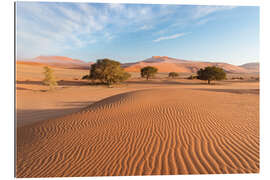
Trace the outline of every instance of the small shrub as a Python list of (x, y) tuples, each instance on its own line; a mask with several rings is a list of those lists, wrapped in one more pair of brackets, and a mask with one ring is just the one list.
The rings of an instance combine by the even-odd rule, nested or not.
[(45, 68), (44, 66), (44, 71), (45, 69), (44, 73), (45, 77), (43, 81), (44, 84), (49, 86), (50, 88), (51, 89), (52, 89), (56, 86), (58, 85), (57, 81), (56, 81), (54, 76), (53, 74), (53, 70), (46, 66)]
[(168, 75), (169, 79), (170, 77), (173, 78), (178, 77), (180, 75), (178, 73), (174, 72), (170, 72)]
[(237, 79), (241, 80), (244, 80), (244, 78), (242, 77), (233, 77), (230, 79), (235, 80), (239, 80)]
[(194, 80), (192, 79), (197, 79), (199, 77), (195, 75), (191, 75), (186, 79)]

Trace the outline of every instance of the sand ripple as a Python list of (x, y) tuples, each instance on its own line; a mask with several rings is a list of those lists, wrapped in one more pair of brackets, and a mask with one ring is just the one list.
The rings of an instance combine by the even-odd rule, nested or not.
[(17, 132), (17, 177), (44, 177), (67, 176), (93, 176), (138, 175), (183, 174), (243, 173), (259, 173), (259, 109), (258, 95), (237, 94), (220, 92), (212, 92), (196, 90), (172, 89), (156, 89), (130, 92), (110, 97), (100, 101), (77, 113), (19, 128)]

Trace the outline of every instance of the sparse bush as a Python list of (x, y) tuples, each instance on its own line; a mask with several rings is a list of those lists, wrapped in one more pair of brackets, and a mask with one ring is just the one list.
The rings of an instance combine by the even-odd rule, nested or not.
[(87, 80), (85, 79), (89, 80), (90, 79), (90, 75), (85, 75), (81, 78), (84, 80)]
[(251, 76), (250, 79), (253, 80), (259, 81), (260, 79), (260, 77), (257, 77)]
[(147, 66), (141, 69), (141, 76), (142, 78), (146, 78), (147, 80), (151, 77), (155, 77), (154, 76), (158, 71), (158, 69), (154, 67), (150, 66)]
[(43, 81), (44, 84), (49, 86), (50, 88), (51, 89), (52, 89), (56, 86), (58, 85), (57, 81), (56, 81), (54, 76), (53, 74), (53, 70), (46, 66), (45, 68), (44, 66), (44, 71), (45, 69), (44, 73), (45, 77)]
[(204, 69), (200, 69), (197, 73), (198, 75), (198, 79), (205, 80), (209, 81), (208, 82), (209, 85), (212, 80), (222, 80), (226, 78), (226, 74), (224, 70), (221, 68), (214, 66), (210, 67), (210, 66), (206, 67)]
[(242, 77), (233, 77), (230, 79), (235, 80), (239, 79), (240, 80), (244, 80), (244, 78)]
[(125, 72), (123, 68), (119, 65), (122, 65), (118, 62), (113, 60), (107, 59), (101, 59), (96, 61), (96, 63), (91, 65), (90, 75), (85, 75), (84, 78), (93, 80), (98, 80), (108, 85), (109, 86), (115, 83), (121, 82), (126, 80), (131, 76), (129, 73)]
[(174, 72), (170, 72), (168, 75), (169, 79), (170, 77), (173, 78), (178, 77), (180, 75), (178, 73)]
[(195, 75), (191, 75), (186, 79), (192, 79), (190, 80), (196, 79), (199, 77)]

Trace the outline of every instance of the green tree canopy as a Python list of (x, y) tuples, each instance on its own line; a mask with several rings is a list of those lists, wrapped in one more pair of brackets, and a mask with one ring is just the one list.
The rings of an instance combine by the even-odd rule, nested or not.
[(147, 66), (141, 69), (141, 77), (148, 79), (147, 80), (151, 77), (155, 77), (154, 76), (158, 71), (158, 69), (154, 67), (150, 66)]
[(53, 70), (50, 68), (46, 66), (45, 68), (44, 66), (44, 73), (45, 77), (43, 81), (44, 84), (49, 86), (50, 88), (51, 89), (52, 89), (56, 86), (58, 85), (56, 80), (53, 74)]
[(179, 74), (175, 72), (170, 72), (168, 75), (168, 77), (174, 78), (178, 76), (179, 76)]
[(201, 69), (197, 72), (198, 76), (198, 79), (205, 80), (207, 80), (209, 85), (212, 80), (222, 80), (226, 78), (226, 74), (224, 70), (221, 68), (214, 66), (209, 66), (207, 67), (203, 68), (205, 69)]
[(96, 61), (96, 63), (91, 65), (90, 75), (89, 78), (93, 80), (99, 80), (104, 83), (110, 86), (110, 85), (115, 83), (124, 81), (128, 79), (131, 75), (129, 73), (125, 72), (123, 68), (119, 65), (122, 65), (118, 62), (113, 60), (107, 59), (101, 59)]

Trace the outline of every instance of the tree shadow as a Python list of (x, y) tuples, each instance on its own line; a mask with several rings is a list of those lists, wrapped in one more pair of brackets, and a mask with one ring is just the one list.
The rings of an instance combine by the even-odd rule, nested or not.
[(96, 102), (97, 101), (75, 101), (73, 102), (63, 102), (63, 105), (61, 106), (67, 107), (71, 107), (69, 106), (76, 107), (81, 107), (79, 108), (87, 107)]
[(89, 82), (87, 81), (73, 81), (65, 80), (61, 80), (57, 82), (59, 84), (57, 85), (64, 86), (85, 86), (89, 85)]
[[(89, 82), (85, 81), (79, 81), (63, 80), (59, 80), (61, 81), (57, 81), (58, 85), (61, 86), (84, 86), (89, 85)], [(44, 85), (42, 81), (31, 81), (27, 80), (29, 81), (16, 81), (16, 84), (32, 85), (40, 85), (47, 86), (45, 85)]]
[(154, 81), (152, 80), (142, 80), (140, 81), (127, 81), (124, 83), (131, 84), (148, 84), (152, 85), (150, 84), (155, 85), (207, 85), (207, 83), (203, 82), (183, 82), (171, 80)]
[(96, 102), (94, 101), (75, 101), (73, 102), (63, 102), (62, 108), (56, 109), (16, 109), (15, 114), (16, 112), (16, 127), (20, 127), (33, 124), (42, 122), (43, 121), (60, 117), (74, 113), (79, 112), (83, 110), (92, 104)]
[(31, 89), (19, 87), (16, 87), (16, 90), (31, 90)]
[(258, 89), (208, 89), (201, 88), (197, 89), (192, 89), (195, 90), (209, 91), (212, 92), (224, 92), (228, 93), (241, 94), (254, 94), (258, 95), (260, 94), (260, 90)]
[(250, 83), (259, 82), (259, 80), (251, 79), (245, 79), (243, 80), (226, 80), (227, 83)]

